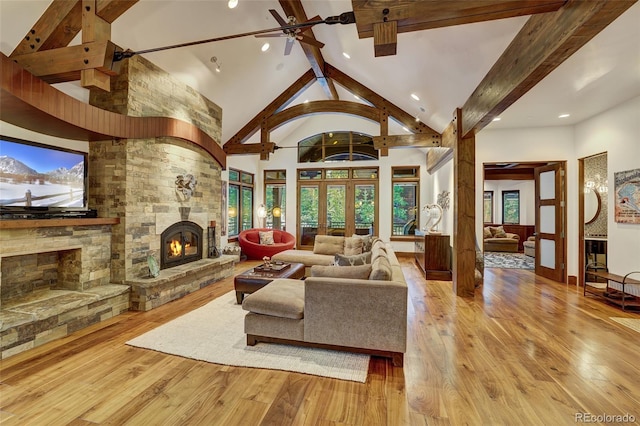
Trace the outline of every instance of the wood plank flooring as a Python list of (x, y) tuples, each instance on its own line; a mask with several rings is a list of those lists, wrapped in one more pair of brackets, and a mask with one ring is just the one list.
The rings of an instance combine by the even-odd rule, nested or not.
[[(129, 312), (33, 350), (3, 360), (0, 369), (0, 424), (5, 425), (308, 425), (546, 425), (575, 424), (577, 414), (633, 416), (636, 425), (640, 420), (640, 334), (609, 319), (613, 317), (640, 318), (638, 313), (626, 312), (584, 295), (581, 290), (540, 278), (527, 270), (486, 269), (484, 286), (477, 290), (474, 300), (457, 298), (451, 290), (451, 282), (425, 281), (411, 259), (400, 259), (409, 285), (408, 350), (403, 368), (393, 367), (389, 361), (373, 357), (365, 384), (279, 371), (232, 367), (206, 363), (127, 346), (126, 341), (206, 303), (233, 289), (232, 277), (149, 312)], [(246, 261), (236, 266), (236, 274), (254, 265)]]

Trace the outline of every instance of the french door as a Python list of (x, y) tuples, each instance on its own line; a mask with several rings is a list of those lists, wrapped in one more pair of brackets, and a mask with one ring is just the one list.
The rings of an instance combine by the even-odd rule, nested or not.
[(555, 163), (546, 166), (535, 168), (535, 204), (536, 208), (535, 217), (536, 236), (535, 273), (558, 282), (566, 282), (565, 258), (566, 254), (565, 232), (566, 214), (565, 205), (566, 193), (564, 163)]
[(377, 233), (377, 224), (378, 170), (373, 168), (360, 169), (356, 168), (343, 168), (339, 169), (298, 169), (297, 191), (298, 195), (297, 218), (298, 229), (297, 236), (297, 247), (302, 248), (313, 248), (315, 235), (349, 236), (353, 234), (365, 235), (371, 233)]

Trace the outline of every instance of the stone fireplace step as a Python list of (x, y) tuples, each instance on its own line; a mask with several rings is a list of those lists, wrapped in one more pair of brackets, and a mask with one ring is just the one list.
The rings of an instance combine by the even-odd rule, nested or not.
[(129, 286), (125, 285), (109, 284), (87, 290), (82, 292), (66, 290), (44, 290), (33, 292), (27, 296), (6, 301), (0, 310), (0, 342), (2, 353), (2, 359), (12, 355), (64, 336), (92, 324), (119, 314), (129, 309)]

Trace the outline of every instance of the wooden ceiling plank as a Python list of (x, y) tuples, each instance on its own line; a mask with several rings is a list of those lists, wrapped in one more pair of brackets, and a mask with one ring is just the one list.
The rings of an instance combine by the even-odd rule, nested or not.
[[(338, 100), (339, 96), (333, 83), (325, 74), (325, 62), (319, 47), (303, 43), (299, 43), (303, 50), (319, 83), (325, 92), (328, 98), (332, 100)], [(278, 0), (286, 16), (294, 16), (299, 24), (309, 20), (300, 0)], [(312, 28), (305, 30), (305, 35), (316, 41)]]
[(397, 50), (397, 21), (387, 21), (389, 22), (374, 23), (373, 30), (374, 28), (374, 53), (375, 57), (392, 56), (396, 54)]
[(462, 128), (462, 135), (466, 136), (472, 132), (478, 132), (563, 62), (636, 2), (636, 0), (600, 1), (579, 1), (571, 0), (557, 12), (531, 16), (526, 23), (469, 98), (463, 107)]
[(113, 23), (114, 21), (138, 2), (140, 0), (96, 0), (96, 15), (100, 17), (109, 23)]
[(54, 0), (10, 55), (11, 57), (39, 51), (64, 47), (70, 43), (80, 31), (82, 26), (81, 5), (81, 0)]
[(375, 92), (357, 81), (328, 63), (325, 66), (327, 75), (344, 88), (380, 109), (387, 111), (390, 116), (405, 126), (414, 133), (418, 133), (435, 134), (440, 135), (440, 133), (431, 128), (422, 122), (416, 122), (415, 117), (411, 115)]
[(407, 135), (398, 135), (376, 136), (372, 138), (374, 143), (374, 148), (378, 149), (385, 148), (401, 148), (424, 147), (439, 147), (441, 144), (441, 139), (439, 136), (424, 134), (409, 134)]
[(223, 146), (234, 144), (240, 144), (244, 142), (256, 133), (261, 127), (262, 122), (275, 113), (285, 108), (303, 92), (316, 81), (314, 72), (310, 69), (279, 95), (268, 105), (264, 108), (246, 124), (233, 136)]
[[(523, 1), (513, 0), (491, 1), (426, 1), (404, 0), (352, 0), (359, 38), (365, 38), (374, 37), (374, 24), (384, 22), (385, 16), (388, 21), (397, 21), (399, 33), (423, 30), (470, 23), (550, 12), (556, 11), (565, 4), (566, 0), (527, 0)], [(387, 14), (382, 14), (385, 9), (389, 10)]]

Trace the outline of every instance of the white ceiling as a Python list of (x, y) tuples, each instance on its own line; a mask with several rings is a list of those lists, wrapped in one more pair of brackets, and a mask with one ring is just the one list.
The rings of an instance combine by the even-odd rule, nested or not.
[[(355, 25), (319, 25), (313, 28), (316, 39), (326, 44), (321, 53), (326, 61), (440, 132), (446, 128), (456, 107), (461, 107), (528, 18), (520, 17), (402, 34), (398, 36), (397, 56), (374, 58), (372, 38), (359, 40)], [(636, 4), (501, 115), (501, 121), (490, 124), (491, 129), (550, 126), (574, 124), (640, 94), (640, 4)], [(285, 39), (245, 37), (230, 40), (146, 54), (146, 58), (185, 82), (223, 108), (223, 143), (236, 133), (243, 125), (311, 67), (298, 43), (288, 57), (283, 55)], [(179, 1), (141, 0), (112, 24), (112, 40), (121, 47), (135, 51), (265, 29), (279, 26), (267, 10), (274, 9), (285, 16), (276, 0), (240, 0), (236, 9), (228, 9), (226, 0), (183, 0)], [(46, 0), (0, 0), (0, 49), (8, 56), (50, 3)], [(321, 1), (302, 0), (308, 17), (319, 15), (324, 18), (352, 10), (351, 2), (343, 0)], [(328, 99), (317, 82), (295, 101)], [(86, 99), (86, 91), (77, 85), (65, 84), (59, 88), (77, 97)], [(271, 136), (273, 140), (301, 124), (300, 120)], [(340, 99), (355, 101), (352, 95), (337, 85)], [(222, 72), (218, 73), (209, 59), (216, 55)], [(270, 50), (263, 54), (259, 49), (266, 40), (272, 44)], [(390, 127), (390, 133), (406, 133), (398, 125)], [(571, 113), (569, 118), (559, 119), (558, 114)], [(418, 94), (420, 101), (411, 99), (410, 93)], [(352, 59), (345, 59), (343, 52), (348, 52)]]

